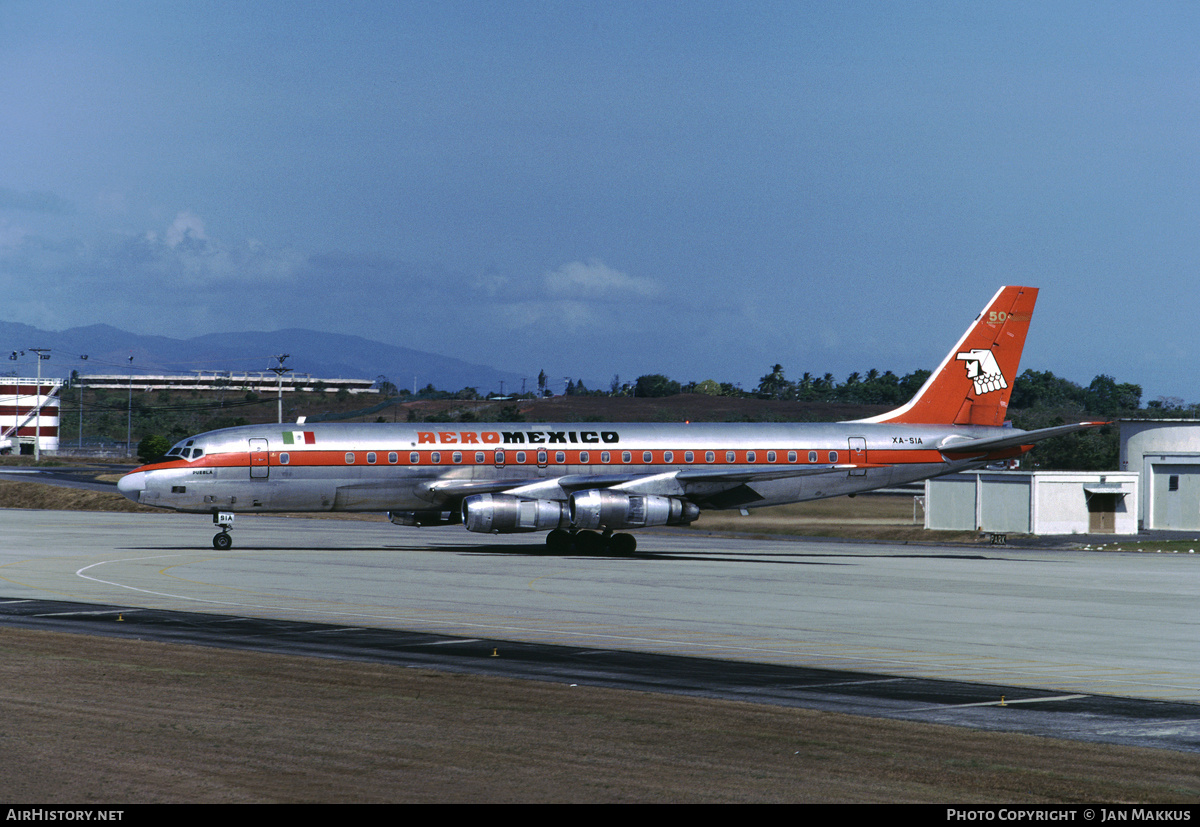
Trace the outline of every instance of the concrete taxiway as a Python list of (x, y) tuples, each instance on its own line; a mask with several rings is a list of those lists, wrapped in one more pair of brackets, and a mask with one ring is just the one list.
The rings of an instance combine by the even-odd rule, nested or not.
[(1200, 703), (1200, 554), (1163, 555), (727, 539), (685, 532), (639, 533), (639, 551), (630, 558), (549, 555), (539, 536), (479, 537), (456, 527), (433, 529), (397, 528), (389, 523), (271, 517), (239, 517), (231, 550), (219, 553), (208, 546), (214, 530), (205, 517), (169, 514), (122, 514), (0, 510), (0, 597), (16, 599), (54, 600), (328, 624), (837, 670), (1190, 703)]

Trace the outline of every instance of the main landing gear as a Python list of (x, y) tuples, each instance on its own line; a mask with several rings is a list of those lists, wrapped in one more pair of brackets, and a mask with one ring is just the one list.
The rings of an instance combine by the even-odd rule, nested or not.
[(228, 550), (232, 547), (232, 538), (229, 532), (232, 528), (235, 514), (231, 513), (214, 512), (213, 517), (213, 523), (222, 530), (214, 536), (212, 542), (215, 549), (223, 551)]
[(636, 538), (629, 534), (613, 534), (611, 530), (605, 530), (603, 534), (589, 530), (570, 531), (561, 529), (555, 529), (548, 533), (546, 540), (547, 546), (553, 551), (559, 553), (567, 553), (573, 550), (581, 554), (594, 554), (631, 555), (636, 549)]

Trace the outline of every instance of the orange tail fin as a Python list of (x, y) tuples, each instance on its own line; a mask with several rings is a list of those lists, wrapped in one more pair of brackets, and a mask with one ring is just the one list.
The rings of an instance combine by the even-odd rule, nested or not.
[(864, 422), (1001, 426), (1005, 419), (1038, 289), (1030, 287), (1007, 286), (1000, 289), (959, 342), (906, 405), (882, 415), (859, 421)]

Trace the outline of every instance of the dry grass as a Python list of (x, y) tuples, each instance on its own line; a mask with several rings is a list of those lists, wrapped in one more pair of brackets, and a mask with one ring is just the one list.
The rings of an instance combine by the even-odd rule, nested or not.
[(752, 510), (744, 517), (736, 511), (706, 511), (691, 525), (693, 529), (715, 533), (733, 533), (766, 536), (791, 535), (891, 542), (950, 543), (967, 543), (986, 542), (977, 531), (929, 531), (922, 527), (923, 513), (918, 506), (914, 523), (913, 495), (868, 494), (854, 497), (840, 497)]
[(1200, 799), (1200, 756), (1000, 734), (783, 708), (546, 683), (458, 675), (398, 667), (5, 629), (0, 632), (0, 698), (6, 711), (0, 728), (7, 768), (0, 776), (0, 797), (12, 803), (267, 802), (717, 802), (1194, 803)]
[(159, 510), (136, 504), (116, 492), (104, 492), (69, 488), (38, 483), (5, 481), (0, 480), (0, 507), (48, 510), (131, 512), (162, 512)]

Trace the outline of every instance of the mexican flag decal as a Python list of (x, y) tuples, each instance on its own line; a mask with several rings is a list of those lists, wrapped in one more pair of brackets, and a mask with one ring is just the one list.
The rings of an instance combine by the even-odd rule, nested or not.
[(315, 433), (311, 431), (284, 431), (282, 435), (284, 444), (289, 445), (302, 445), (304, 444), (311, 445), (315, 444)]

